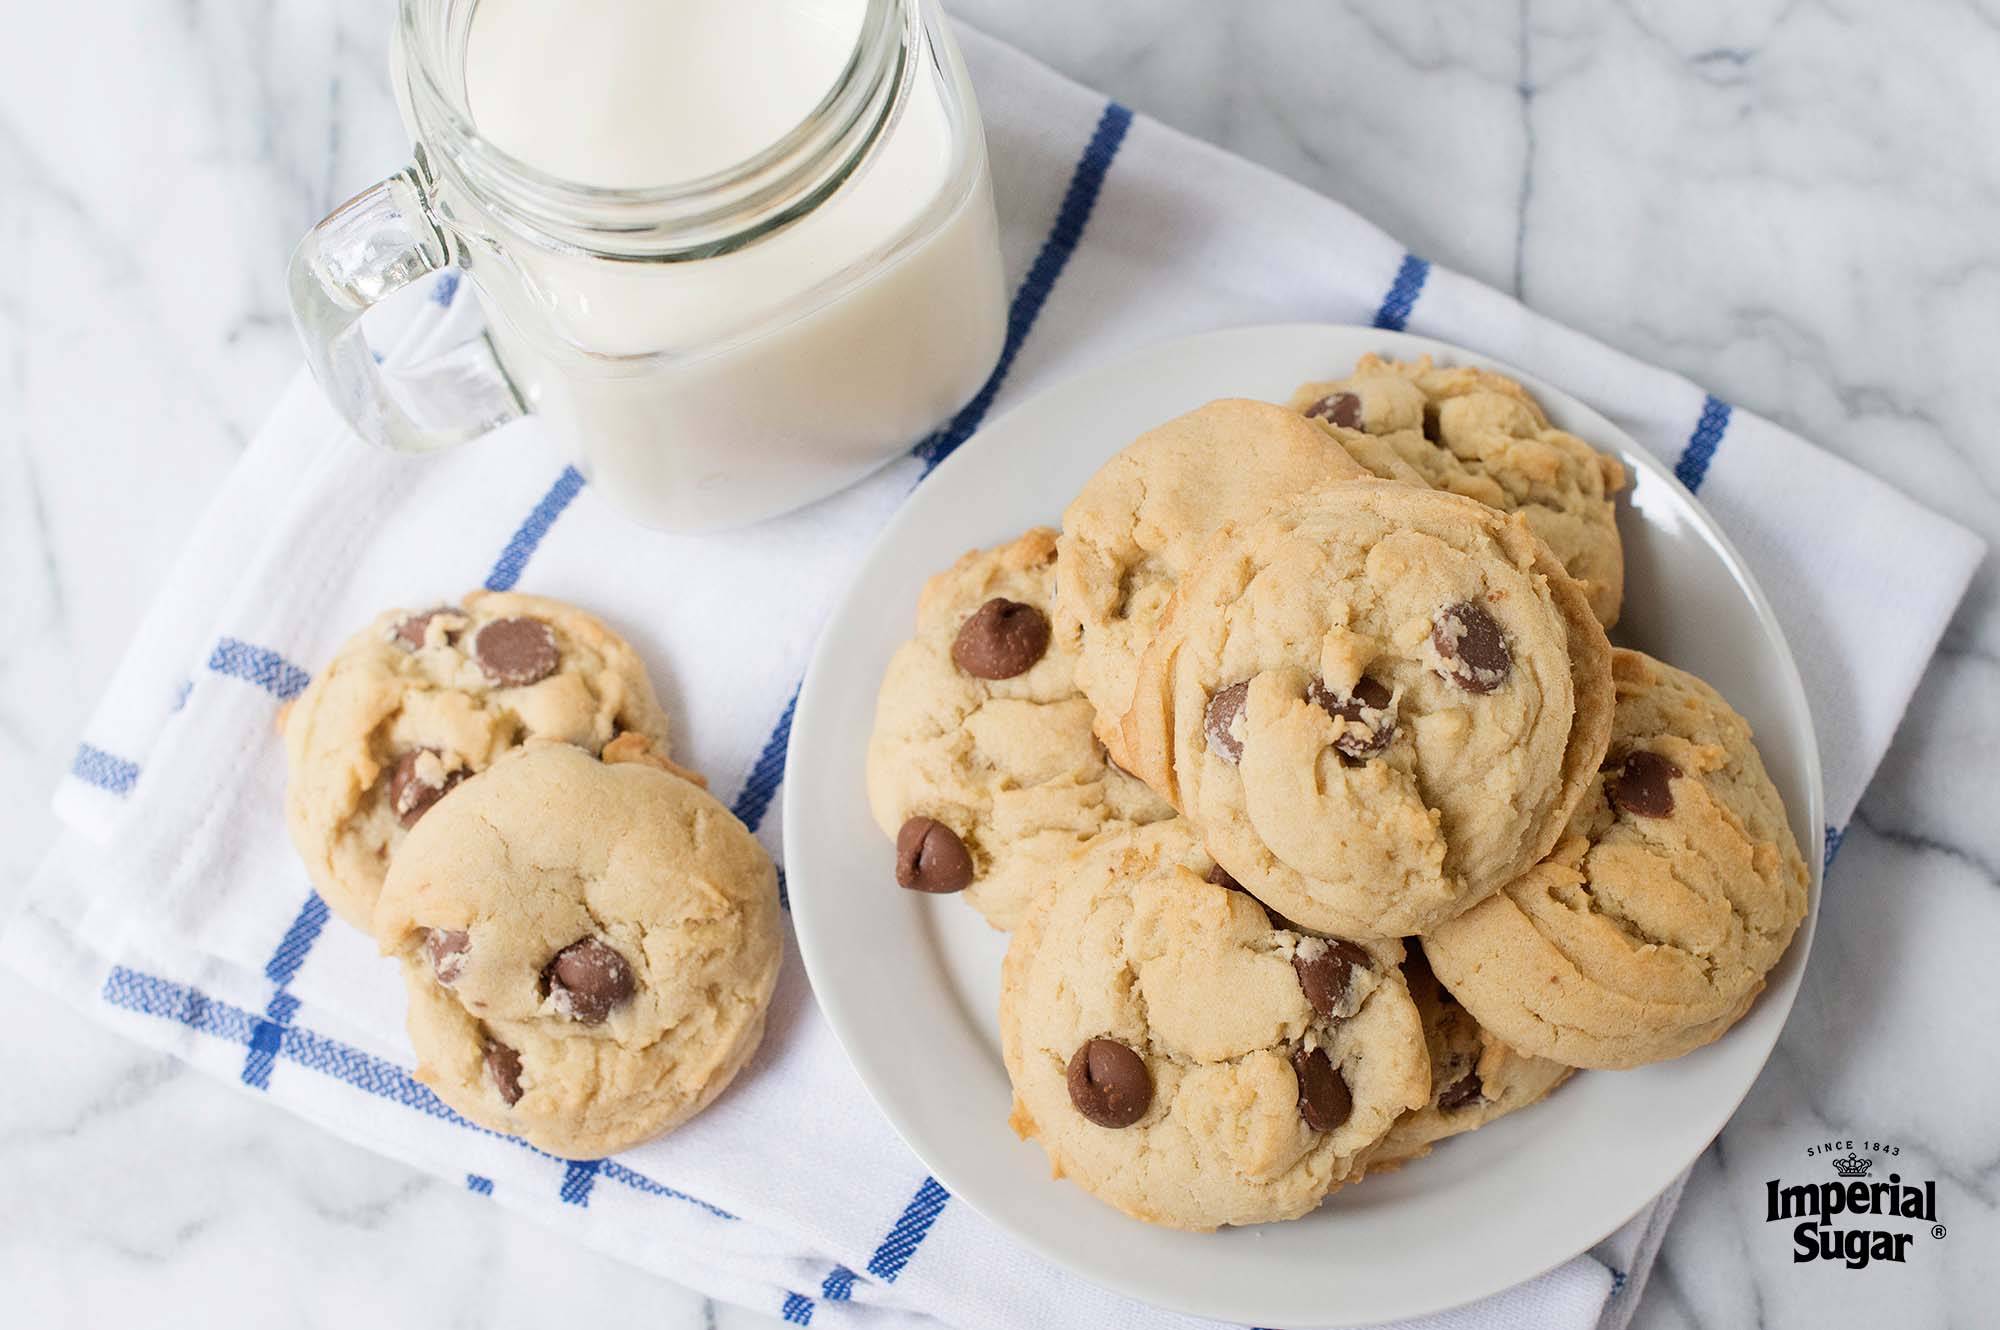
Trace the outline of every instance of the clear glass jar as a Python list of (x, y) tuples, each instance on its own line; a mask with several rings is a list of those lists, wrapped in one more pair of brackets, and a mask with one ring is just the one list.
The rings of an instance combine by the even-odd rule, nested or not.
[[(960, 57), (932, 0), (851, 0), (859, 29), (833, 83), (806, 117), (765, 147), (697, 178), (634, 189), (564, 180), (482, 138), (468, 101), (468, 42), (481, 0), (402, 0), (392, 62), (415, 163), (335, 210), (303, 239), (293, 259), (289, 291), (311, 368), (358, 433), (390, 448), (423, 452), (465, 440), (531, 410), (614, 505), (645, 524), (683, 530), (746, 523), (811, 502), (895, 456), (968, 400), (985, 380), (1003, 344), (1006, 310), (984, 135)], [(455, 264), (466, 273), (486, 315), (486, 335), (409, 367), (378, 364), (359, 329), (366, 307), (425, 273)], [(749, 41), (737, 52), (746, 79), (779, 77)], [(819, 0), (735, 0), (790, 10)], [(538, 107), (510, 106), (531, 124)]]

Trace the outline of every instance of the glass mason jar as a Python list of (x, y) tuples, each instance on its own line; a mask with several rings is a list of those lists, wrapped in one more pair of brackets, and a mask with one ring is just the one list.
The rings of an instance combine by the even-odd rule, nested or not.
[[(764, 148), (700, 177), (634, 189), (561, 179), (482, 138), (467, 97), (467, 48), (480, 0), (402, 0), (391, 62), (415, 162), (337, 209), (305, 236), (292, 259), (289, 294), (310, 365), (331, 398), (361, 436), (396, 450), (427, 451), (465, 441), (525, 412), (537, 413), (598, 491), (636, 521), (682, 531), (750, 522), (817, 500), (898, 454), (974, 395), (998, 357), (1007, 317), (984, 134), (960, 56), (932, 0), (851, 0), (859, 30), (833, 84), (805, 118)], [(469, 280), (486, 317), (486, 334), (409, 366), (384, 365), (369, 351), (359, 323), (368, 306), (424, 274), (456, 264)], [(753, 41), (733, 54), (748, 70), (761, 54)], [(808, 0), (734, 0), (791, 10)]]

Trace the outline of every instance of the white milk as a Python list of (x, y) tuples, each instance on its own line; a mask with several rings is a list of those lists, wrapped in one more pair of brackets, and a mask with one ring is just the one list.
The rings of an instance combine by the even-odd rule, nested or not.
[[(904, 108), (857, 177), (795, 225), (727, 255), (680, 263), (609, 262), (506, 240), (469, 256), (502, 361), (525, 400), (567, 437), (596, 485), (640, 521), (682, 529), (751, 521), (822, 496), (898, 453), (965, 402), (983, 381), (998, 353), (1006, 315), (984, 147), (969, 97), (956, 133), (927, 50)], [(575, 183), (620, 189), (674, 184), (718, 172), (769, 146), (810, 115), (849, 61), (863, 17), (863, 0), (479, 0), (465, 47), (466, 100), (478, 133), (527, 164)]]

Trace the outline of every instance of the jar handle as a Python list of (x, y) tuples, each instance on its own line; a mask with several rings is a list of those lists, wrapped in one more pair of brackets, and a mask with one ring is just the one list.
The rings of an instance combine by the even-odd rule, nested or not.
[(359, 320), (370, 306), (421, 276), (453, 265), (452, 244), (433, 214), (420, 160), (350, 199), (313, 227), (297, 246), (289, 267), (289, 294), (296, 327), (313, 374), (334, 405), (363, 439), (402, 452), (429, 452), (463, 442), (523, 414), (523, 406), (483, 334), (410, 366), (392, 367), (380, 363), (364, 337)]

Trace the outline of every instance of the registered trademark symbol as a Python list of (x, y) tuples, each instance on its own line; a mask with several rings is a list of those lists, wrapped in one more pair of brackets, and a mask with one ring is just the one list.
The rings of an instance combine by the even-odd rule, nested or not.
[(1941, 1224), (1935, 1224), (1930, 1231), (1934, 1239), (1943, 1239), (1946, 1235), (1946, 1227)]

